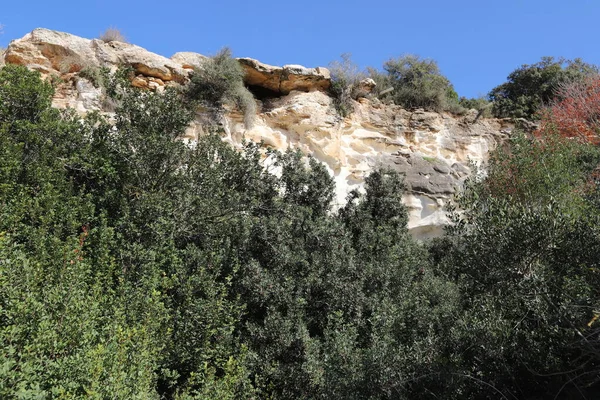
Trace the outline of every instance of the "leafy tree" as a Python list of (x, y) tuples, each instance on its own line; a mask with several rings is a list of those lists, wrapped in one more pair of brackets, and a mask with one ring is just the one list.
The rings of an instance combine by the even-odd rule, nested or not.
[(598, 361), (596, 347), (587, 337), (596, 333), (593, 323), (599, 298), (597, 269), (599, 245), (596, 228), (599, 214), (589, 196), (597, 189), (588, 185), (589, 175), (599, 160), (597, 149), (557, 137), (549, 137), (544, 141), (517, 137), (508, 152), (502, 151), (491, 159), (488, 177), (471, 180), (458, 204), (462, 211), (453, 215), (454, 223), (447, 236), (432, 247), (432, 257), (439, 262), (438, 267), (458, 283), (464, 315), (453, 325), (451, 338), (456, 344), (451, 356), (457, 363), (453, 373), (461, 377), (455, 389), (469, 398), (535, 398), (580, 396), (594, 396)]
[[(244, 210), (235, 202), (254, 182), (248, 178), (261, 176), (256, 154), (240, 155), (213, 136), (193, 149), (175, 139), (182, 134), (192, 115), (177, 92), (168, 90), (163, 96), (119, 86), (119, 78), (107, 91), (119, 97), (114, 126), (95, 114), (82, 122), (76, 115), (49, 109), (51, 90), (36, 74), (21, 67), (8, 67), (0, 70), (0, 81), (7, 82), (1, 89), (3, 111), (23, 100), (28, 109), (2, 113), (0, 120), (0, 180), (0, 283), (0, 333), (3, 345), (0, 390), (2, 397), (25, 396), (78, 398), (82, 397), (153, 398), (172, 396), (187, 398), (249, 396), (252, 392), (243, 360), (243, 349), (232, 333), (242, 308), (234, 298), (228, 299), (228, 280), (234, 271), (225, 249), (234, 226), (221, 223), (231, 212), (236, 215)], [(253, 165), (254, 175), (244, 174), (249, 165)], [(231, 180), (248, 184), (241, 187)]]
[(388, 96), (397, 104), (408, 109), (423, 108), (427, 110), (440, 111), (448, 110), (458, 105), (458, 96), (449, 80), (441, 74), (436, 62), (429, 59), (423, 59), (414, 55), (406, 55), (395, 59), (391, 59), (384, 64), (384, 69), (388, 75), (388, 81), (394, 89)]
[(543, 57), (540, 62), (530, 65), (524, 64), (509, 75), (506, 82), (494, 88), (489, 94), (490, 99), (493, 103), (493, 115), (502, 118), (507, 117), (532, 119), (537, 118), (536, 114), (541, 107), (550, 103), (557, 95), (557, 90), (563, 83), (583, 80), (586, 76), (597, 74), (598, 70), (596, 66), (588, 64), (579, 59), (572, 60), (556, 59), (552, 57)]
[[(452, 319), (456, 295), (454, 287), (427, 267), (427, 258), (421, 247), (412, 241), (406, 228), (406, 210), (401, 202), (403, 185), (397, 175), (388, 171), (373, 173), (367, 181), (366, 195), (355, 193), (338, 218), (329, 216), (333, 191), (331, 179), (325, 169), (313, 160), (306, 167), (299, 153), (272, 154), (282, 171), (276, 192), (282, 194), (272, 201), (267, 214), (259, 213), (248, 242), (247, 261), (240, 271), (241, 281), (237, 290), (246, 306), (241, 333), (250, 350), (251, 368), (256, 373), (257, 385), (268, 395), (285, 398), (386, 398), (416, 394), (423, 386), (412, 381), (430, 368), (446, 367), (441, 355), (443, 333)], [(431, 383), (424, 379), (418, 383)]]
[(484, 118), (488, 118), (492, 116), (491, 110), (492, 104), (490, 101), (483, 97), (476, 98), (472, 98), (460, 97), (459, 101), (459, 105), (466, 110), (474, 109), (478, 111), (478, 115)]
[[(39, 76), (23, 67), (8, 66), (0, 70), (0, 110), (0, 145), (2, 156), (0, 167), (0, 329), (1, 350), (0, 393), (3, 398), (85, 397), (108, 397), (153, 398), (156, 360), (160, 347), (152, 331), (161, 323), (162, 308), (153, 292), (144, 294), (146, 301), (143, 314), (136, 322), (128, 319), (127, 298), (121, 285), (113, 285), (120, 279), (112, 257), (106, 252), (113, 242), (114, 232), (102, 219), (96, 219), (93, 201), (68, 176), (68, 171), (78, 164), (80, 144), (86, 141), (86, 129), (73, 114), (60, 112), (50, 108), (52, 90)], [(155, 315), (152, 321), (144, 320), (149, 315)]]

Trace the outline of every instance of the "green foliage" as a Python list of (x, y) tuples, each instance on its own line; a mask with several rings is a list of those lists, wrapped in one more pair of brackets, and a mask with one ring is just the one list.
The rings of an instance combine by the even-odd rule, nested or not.
[[(41, 398), (52, 397), (65, 398), (96, 397), (153, 398), (155, 358), (161, 347), (152, 332), (165, 312), (151, 291), (145, 295), (145, 318), (134, 321), (128, 319), (127, 296), (123, 296), (123, 285), (112, 285), (120, 280), (113, 259), (107, 252), (115, 232), (101, 220), (96, 221), (93, 200), (68, 178), (68, 171), (79, 164), (82, 149), (78, 146), (87, 140), (82, 124), (71, 114), (49, 109), (52, 91), (48, 84), (41, 82), (39, 75), (21, 67), (8, 66), (0, 71), (2, 113), (0, 117), (0, 147), (2, 151), (0, 170), (0, 330), (1, 351), (0, 392), (2, 398)], [(154, 313), (152, 322), (146, 318)]]
[[(429, 59), (423, 59), (414, 55), (406, 55), (395, 59), (391, 59), (384, 64), (384, 69), (388, 75), (387, 81), (395, 89), (386, 96), (397, 104), (408, 109), (422, 108), (438, 112), (446, 110), (455, 112), (459, 111), (458, 104), (458, 96), (447, 78), (442, 75), (436, 62)], [(382, 83), (382, 79), (378, 78), (375, 82)], [(381, 88), (386, 87), (384, 84)]]
[(489, 97), (493, 104), (493, 115), (500, 118), (508, 117), (532, 119), (536, 118), (536, 114), (541, 107), (548, 104), (555, 98), (557, 90), (564, 83), (581, 80), (591, 74), (598, 74), (598, 67), (588, 64), (579, 59), (572, 60), (556, 59), (552, 57), (544, 57), (537, 63), (529, 65), (525, 64), (513, 71), (508, 77), (506, 82), (496, 87), (489, 93)]
[(478, 116), (484, 118), (488, 118), (492, 117), (492, 103), (484, 97), (472, 98), (460, 97), (459, 101), (459, 105), (465, 110), (469, 110), (474, 109), (478, 111)]
[(240, 108), (244, 114), (245, 123), (247, 127), (251, 127), (253, 123), (253, 119), (256, 112), (256, 103), (251, 93), (245, 87), (243, 82), (244, 76), (244, 71), (238, 62), (232, 56), (231, 50), (225, 47), (213, 57), (205, 61), (201, 67), (197, 68), (191, 78), (191, 81), (187, 89), (187, 97), (193, 101), (197, 101), (206, 106), (220, 109), (225, 105), (236, 106)]
[(590, 175), (600, 162), (600, 154), (595, 147), (565, 138), (557, 134), (548, 134), (533, 138), (518, 132), (506, 145), (496, 150), (490, 157), (490, 164), (487, 171), (488, 177), (483, 184), (485, 191), (494, 198), (505, 198), (511, 201), (527, 203), (529, 207), (544, 207), (552, 203), (563, 208), (562, 212), (581, 214), (588, 213), (585, 209), (588, 200), (585, 194), (594, 187), (589, 183)]
[(37, 122), (41, 118), (43, 113), (48, 111), (53, 93), (51, 85), (44, 83), (40, 83), (40, 76), (38, 72), (26, 70), (23, 66), (7, 65), (2, 70), (0, 77), (0, 120), (5, 122), (28, 121)]
[(93, 66), (85, 65), (79, 72), (79, 77), (86, 79), (92, 83), (94, 87), (98, 88), (102, 88), (104, 85), (105, 78), (108, 73), (104, 68), (100, 68)]
[(180, 139), (195, 113), (187, 94), (170, 88), (161, 94), (131, 88), (126, 69), (104, 77), (105, 90), (116, 106), (110, 121), (95, 113), (81, 119), (73, 112), (50, 109), (52, 87), (26, 68), (9, 66), (0, 70), (0, 398), (250, 399), (255, 398), (369, 399), (560, 398), (597, 397), (600, 302), (600, 219), (597, 169), (599, 149), (560, 137), (530, 138), (518, 135), (491, 157), (487, 175), (469, 180), (447, 236), (431, 244), (419, 244), (409, 236), (402, 178), (390, 170), (376, 170), (366, 178), (364, 191), (353, 191), (339, 211), (332, 210), (334, 183), (325, 166), (292, 150), (280, 154), (250, 143), (237, 150), (224, 143), (216, 131), (190, 146)]
[(598, 265), (600, 247), (597, 228), (600, 214), (589, 196), (598, 189), (588, 184), (589, 175), (600, 159), (598, 149), (557, 137), (540, 140), (517, 136), (508, 150), (502, 150), (491, 159), (488, 177), (472, 180), (459, 200), (460, 212), (453, 215), (453, 224), (447, 237), (433, 245), (432, 254), (438, 265), (460, 287), (463, 316), (456, 321), (451, 338), (455, 343), (456, 372), (479, 380), (465, 379), (456, 390), (471, 398), (497, 398), (500, 394), (506, 398), (561, 398), (594, 397), (598, 391), (593, 386), (598, 363), (597, 343), (589, 339), (598, 332), (593, 324), (600, 299)]
[(253, 226), (248, 250), (251, 260), (243, 271), (239, 292), (247, 305), (242, 334), (253, 355), (252, 367), (261, 379), (259, 385), (268, 394), (278, 398), (385, 398), (400, 395), (408, 397), (419, 390), (406, 383), (430, 367), (443, 364), (440, 340), (452, 317), (456, 296), (454, 288), (426, 267), (427, 258), (421, 247), (412, 241), (406, 229), (407, 212), (401, 202), (403, 185), (398, 175), (389, 171), (375, 172), (368, 178), (366, 194), (353, 193), (351, 201), (336, 218), (328, 217), (330, 202), (333, 196), (331, 179), (323, 167), (313, 161), (305, 165), (299, 153), (273, 154), (283, 171), (278, 192), (284, 193)]
[[(3, 345), (0, 390), (4, 399), (16, 396), (45, 397), (152, 398), (175, 393), (211, 392), (213, 386), (220, 393), (235, 387), (235, 393), (247, 393), (247, 374), (236, 356), (242, 352), (232, 336), (232, 324), (239, 319), (240, 305), (226, 297), (230, 264), (222, 260), (220, 238), (207, 240), (189, 231), (190, 227), (210, 236), (210, 230), (197, 225), (211, 214), (193, 207), (194, 217), (172, 211), (187, 209), (187, 202), (210, 205), (210, 199), (225, 201), (233, 197), (218, 191), (210, 182), (227, 185), (220, 175), (211, 176), (192, 167), (202, 161), (209, 166), (215, 162), (215, 152), (202, 153), (211, 147), (225, 151), (230, 164), (236, 164), (235, 152), (216, 139), (195, 150), (174, 139), (182, 134), (192, 115), (176, 92), (170, 90), (163, 96), (114, 85), (110, 90), (120, 95), (114, 128), (96, 114), (81, 122), (73, 115), (49, 109), (51, 89), (34, 74), (21, 67), (7, 67), (0, 72), (1, 90), (2, 110), (10, 110), (30, 98), (24, 107), (0, 114), (0, 139), (3, 158), (0, 162), (0, 260), (0, 334)], [(199, 374), (210, 374), (211, 383), (193, 378)], [(246, 179), (243, 172), (234, 175)], [(223, 262), (229, 271), (220, 269)]]

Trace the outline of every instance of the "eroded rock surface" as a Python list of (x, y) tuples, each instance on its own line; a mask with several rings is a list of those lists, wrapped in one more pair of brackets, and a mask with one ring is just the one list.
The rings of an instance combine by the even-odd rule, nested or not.
[(268, 146), (279, 149), (297, 148), (325, 163), (336, 181), (336, 200), (338, 205), (343, 204), (350, 190), (361, 187), (367, 174), (375, 168), (388, 167), (405, 174), (407, 190), (404, 201), (409, 210), (409, 228), (416, 237), (427, 238), (441, 235), (444, 227), (448, 222), (443, 208), (470, 173), (469, 160), (478, 163), (486, 160), (490, 150), (507, 137), (508, 122), (494, 119), (480, 119), (474, 122), (471, 113), (461, 117), (422, 111), (409, 112), (399, 107), (365, 99), (355, 103), (355, 112), (345, 119), (340, 118), (333, 109), (331, 97), (321, 92), (303, 92), (293, 91), (288, 95), (271, 101), (266, 111), (259, 114), (255, 126), (249, 130), (245, 129), (240, 115), (229, 115), (226, 128), (228, 134), (226, 139), (236, 145), (240, 144), (243, 138), (264, 142)]
[(25, 65), (46, 74), (76, 72), (86, 67), (96, 67), (103, 66), (111, 68), (115, 68), (120, 65), (126, 65), (132, 67), (137, 74), (160, 79), (164, 81), (174, 81), (183, 82), (187, 77), (188, 72), (179, 64), (167, 58), (151, 52), (132, 44), (115, 41), (107, 42), (97, 39), (92, 40), (79, 37), (71, 34), (38, 28), (20, 39), (12, 41), (6, 50), (5, 59), (6, 63)]
[(300, 91), (327, 90), (330, 86), (331, 82), (329, 70), (323, 67), (311, 68), (306, 68), (300, 65), (287, 65), (282, 67), (272, 66), (250, 58), (239, 58), (238, 60), (246, 72), (245, 82), (247, 85), (260, 87), (271, 91), (275, 93), (285, 95), (295, 90)]

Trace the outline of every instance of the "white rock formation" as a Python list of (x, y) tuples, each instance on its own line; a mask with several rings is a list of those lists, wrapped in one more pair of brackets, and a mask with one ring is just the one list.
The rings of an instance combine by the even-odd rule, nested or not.
[[(246, 130), (241, 113), (231, 112), (225, 116), (226, 141), (239, 146), (243, 139), (263, 141), (265, 145), (277, 149), (296, 148), (326, 164), (336, 182), (336, 203), (342, 205), (350, 190), (361, 187), (367, 174), (377, 167), (390, 167), (405, 174), (407, 190), (405, 201), (409, 211), (409, 229), (417, 238), (427, 238), (440, 235), (447, 221), (443, 208), (469, 174), (468, 161), (480, 162), (486, 159), (490, 150), (508, 135), (511, 126), (505, 121), (494, 119), (478, 119), (475, 110), (461, 117), (418, 110), (411, 112), (394, 105), (385, 105), (375, 99), (361, 98), (354, 104), (355, 110), (347, 119), (338, 116), (326, 91), (331, 82), (326, 68), (306, 68), (299, 66), (273, 67), (251, 59), (237, 59), (246, 71), (246, 83), (249, 87), (267, 90), (271, 98), (257, 102), (259, 111), (253, 127)], [(69, 34), (42, 29), (37, 29), (21, 39), (11, 42), (5, 54), (5, 62), (25, 65), (46, 75), (61, 74), (67, 81), (57, 91), (54, 101), (56, 107), (71, 107), (82, 113), (94, 110), (109, 111), (110, 106), (102, 98), (102, 91), (77, 74), (84, 66), (105, 66), (113, 69), (122, 64), (130, 65), (136, 72), (132, 85), (156, 91), (173, 82), (185, 83), (192, 68), (200, 67), (206, 58), (198, 53), (178, 53), (169, 59), (130, 44), (84, 39)], [(185, 137), (192, 140), (205, 132), (200, 116), (187, 131)], [(374, 86), (374, 82), (365, 82), (365, 86)]]

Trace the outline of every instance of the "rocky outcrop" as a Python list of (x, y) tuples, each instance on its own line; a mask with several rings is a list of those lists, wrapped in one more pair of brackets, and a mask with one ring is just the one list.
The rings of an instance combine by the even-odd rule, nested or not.
[(377, 85), (375, 81), (370, 78), (360, 80), (354, 89), (353, 87), (354, 95), (355, 99), (366, 97), (372, 93)]
[(311, 68), (306, 68), (300, 65), (288, 65), (281, 67), (271, 66), (250, 58), (239, 58), (238, 60), (246, 72), (245, 81), (246, 85), (259, 87), (271, 91), (275, 94), (286, 95), (293, 91), (303, 91), (307, 92), (315, 90), (327, 90), (330, 86), (331, 82), (329, 70), (323, 67)]
[(39, 28), (20, 39), (11, 42), (6, 51), (5, 60), (8, 63), (24, 65), (41, 72), (45, 74), (77, 72), (86, 67), (98, 67), (103, 66), (113, 69), (120, 65), (131, 66), (137, 75), (159, 79), (165, 82), (171, 81), (182, 82), (187, 78), (188, 72), (179, 64), (167, 58), (148, 51), (138, 46), (116, 41), (107, 42), (97, 39), (90, 40), (66, 33)]
[(318, 91), (308, 93), (293, 91), (289, 95), (269, 101), (264, 107), (265, 111), (259, 114), (255, 126), (249, 130), (244, 129), (241, 115), (230, 114), (226, 122), (227, 141), (240, 146), (244, 138), (259, 142), (276, 149), (297, 148), (313, 156), (326, 165), (336, 181), (336, 203), (342, 205), (350, 190), (360, 188), (366, 175), (375, 168), (386, 167), (399, 171), (406, 176), (407, 193), (404, 198), (409, 211), (409, 228), (415, 237), (424, 238), (439, 236), (448, 222), (443, 209), (470, 173), (469, 162), (480, 163), (486, 159), (490, 150), (507, 137), (510, 127), (509, 122), (493, 119), (480, 119), (475, 121), (476, 112), (460, 117), (424, 111), (409, 112), (397, 106), (382, 104), (376, 100), (363, 99), (355, 104), (355, 112), (343, 120), (336, 114), (330, 96)]
[(185, 69), (192, 70), (195, 68), (201, 67), (204, 62), (209, 58), (198, 53), (190, 52), (178, 52), (171, 57), (172, 61), (180, 65)]
[[(5, 54), (5, 59), (7, 63), (25, 65), (44, 74), (55, 74), (75, 73), (87, 67), (106, 67), (113, 69), (123, 65), (131, 67), (136, 75), (133, 84), (138, 87), (156, 89), (169, 82), (185, 83), (191, 70), (202, 66), (207, 57), (197, 53), (181, 52), (174, 54), (170, 59), (148, 51), (138, 46), (118, 41), (105, 42), (99, 39), (86, 39), (67, 33), (38, 28), (20, 39), (11, 42)], [(297, 65), (287, 65), (283, 67), (271, 66), (249, 58), (238, 59), (246, 74), (245, 83), (249, 86), (253, 86), (271, 91), (276, 95), (285, 95), (295, 90), (301, 91), (326, 90), (330, 85), (330, 74), (326, 68), (307, 68)]]
[[(324, 163), (336, 181), (336, 205), (342, 205), (350, 190), (361, 188), (366, 175), (375, 168), (384, 167), (395, 169), (404, 175), (407, 189), (404, 199), (409, 211), (409, 229), (418, 239), (439, 236), (447, 222), (444, 207), (471, 172), (469, 168), (470, 162), (480, 163), (486, 160), (489, 152), (510, 134), (513, 125), (509, 120), (481, 119), (475, 110), (461, 116), (422, 111), (408, 111), (394, 105), (386, 105), (367, 95), (375, 87), (372, 81), (361, 82), (364, 95), (354, 102), (354, 111), (346, 118), (339, 117), (326, 90), (330, 84), (329, 72), (323, 68), (309, 69), (299, 66), (274, 67), (247, 58), (238, 60), (246, 70), (246, 85), (268, 91), (270, 95), (257, 100), (258, 113), (251, 129), (246, 129), (241, 112), (230, 110), (222, 121), (225, 132), (224, 139), (239, 147), (244, 140), (262, 141), (265, 146), (281, 150), (296, 148)], [(41, 29), (37, 29), (24, 37), (11, 43), (6, 54), (6, 62), (26, 65), (47, 74), (61, 71), (72, 77), (55, 92), (54, 105), (58, 107), (71, 107), (82, 113), (94, 110), (109, 112), (114, 105), (104, 99), (101, 89), (94, 86), (80, 71), (82, 65), (115, 67), (123, 62), (138, 72), (131, 84), (141, 88), (160, 90), (174, 81), (185, 80), (191, 68), (201, 67), (206, 58), (198, 53), (178, 53), (168, 59), (127, 43), (83, 39), (68, 34)], [(186, 132), (185, 138), (192, 141), (205, 132), (204, 115), (200, 111), (196, 120)]]

